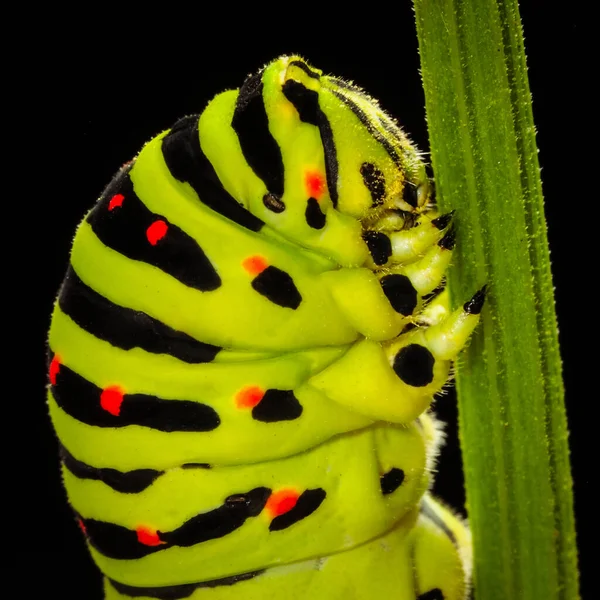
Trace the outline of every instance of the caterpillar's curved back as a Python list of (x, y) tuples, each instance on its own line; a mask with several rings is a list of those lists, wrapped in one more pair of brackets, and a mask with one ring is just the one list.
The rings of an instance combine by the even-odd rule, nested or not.
[(480, 291), (456, 313), (448, 313), (444, 292), (425, 302), (442, 281), (455, 240), (449, 216), (436, 214), (423, 161), (397, 125), (360, 88), (315, 69), (298, 56), (279, 58), (246, 80), (241, 88), (217, 95), (200, 115), (186, 117), (148, 143), (133, 161), (121, 169), (77, 230), (68, 270), (55, 307), (50, 334), (48, 407), (60, 441), (65, 487), (95, 561), (107, 577), (106, 598), (342, 598), (351, 590), (366, 598), (394, 592), (396, 598), (461, 598), (465, 592), (467, 530), (452, 514), (425, 494), (438, 437), (434, 420), (425, 410), (447, 380), (451, 362), (477, 323), (484, 295)]

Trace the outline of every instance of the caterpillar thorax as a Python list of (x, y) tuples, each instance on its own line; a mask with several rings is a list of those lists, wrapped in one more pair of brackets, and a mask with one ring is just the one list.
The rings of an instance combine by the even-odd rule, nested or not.
[(456, 312), (449, 314), (445, 292), (430, 300), (449, 263), (454, 240), (450, 215), (437, 215), (423, 161), (397, 125), (360, 88), (314, 69), (298, 56), (279, 58), (245, 81), (241, 88), (217, 95), (200, 115), (188, 116), (146, 144), (138, 156), (120, 170), (77, 231), (68, 270), (55, 307), (50, 334), (49, 409), (60, 442), (66, 490), (96, 562), (107, 577), (106, 598), (373, 598), (393, 590), (397, 598), (462, 598), (466, 588), (462, 554), (468, 546), (466, 530), (453, 515), (425, 494), (438, 437), (433, 419), (426, 411), (434, 394), (446, 383), (451, 363), (477, 323), (484, 295), (481, 291)]

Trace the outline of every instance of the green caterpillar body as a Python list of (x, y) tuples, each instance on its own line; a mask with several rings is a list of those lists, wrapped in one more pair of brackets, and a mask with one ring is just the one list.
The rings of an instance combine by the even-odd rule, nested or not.
[(77, 230), (68, 270), (54, 310), (49, 337), (49, 411), (61, 445), (64, 485), (94, 560), (104, 574), (106, 599), (318, 599), (390, 597), (400, 600), (462, 600), (468, 591), (470, 541), (466, 525), (427, 493), (440, 434), (428, 405), (448, 379), (451, 365), (478, 322), (485, 292), (481, 290), (459, 310), (449, 313), (446, 292), (431, 294), (442, 282), (455, 243), (450, 215), (437, 215), (423, 160), (395, 123), (360, 88), (312, 68), (298, 56), (278, 58), (247, 80), (241, 88), (217, 95), (200, 115), (187, 117), (146, 144), (136, 159), (122, 168)]

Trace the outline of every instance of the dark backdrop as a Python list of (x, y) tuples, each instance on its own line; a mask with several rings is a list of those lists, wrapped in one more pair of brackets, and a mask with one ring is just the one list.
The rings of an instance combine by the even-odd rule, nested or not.
[[(321, 13), (283, 7), (247, 22), (231, 9), (231, 15), (218, 17), (203, 13), (157, 16), (161, 27), (125, 25), (117, 14), (108, 26), (100, 28), (97, 14), (47, 15), (48, 22), (39, 21), (40, 35), (35, 38), (35, 63), (26, 82), (29, 114), (24, 132), (30, 153), (19, 156), (19, 165), (26, 170), (23, 183), (28, 195), (19, 205), (23, 218), (32, 219), (27, 244), (35, 250), (25, 254), (18, 268), (34, 302), (27, 304), (26, 333), (20, 328), (14, 343), (26, 345), (28, 361), (9, 360), (11, 375), (21, 368), (19, 393), (14, 388), (9, 402), (17, 424), (28, 423), (27, 443), (14, 443), (16, 431), (7, 430), (16, 482), (16, 505), (3, 531), (15, 530), (3, 544), (16, 560), (16, 580), (25, 585), (27, 599), (43, 589), (52, 597), (67, 599), (100, 599), (100, 578), (87, 555), (84, 544), (64, 499), (56, 456), (56, 444), (47, 419), (44, 396), (45, 374), (44, 345), (53, 299), (62, 278), (74, 229), (116, 170), (139, 150), (144, 142), (185, 114), (197, 112), (219, 91), (240, 85), (245, 75), (281, 53), (300, 53), (320, 69), (351, 79), (381, 100), (383, 107), (396, 116), (422, 150), (429, 150), (413, 15), (409, 1), (385, 12), (381, 7), (354, 15), (347, 21), (324, 21)], [(541, 1), (523, 0), (522, 8), (546, 203), (571, 428), (574, 475), (579, 523), (585, 522), (584, 501), (591, 490), (585, 462), (584, 415), (586, 396), (580, 388), (577, 327), (585, 326), (579, 312), (585, 288), (574, 264), (573, 226), (580, 214), (573, 209), (585, 204), (593, 175), (586, 175), (587, 159), (578, 149), (577, 135), (585, 135), (579, 102), (583, 94), (578, 73), (580, 22)], [(448, 422), (448, 446), (442, 454), (436, 490), (457, 508), (463, 505), (464, 495), (455, 426), (455, 400), (452, 395), (438, 404), (439, 414)], [(589, 527), (579, 527), (580, 545), (585, 546)], [(588, 575), (584, 560), (584, 585)]]

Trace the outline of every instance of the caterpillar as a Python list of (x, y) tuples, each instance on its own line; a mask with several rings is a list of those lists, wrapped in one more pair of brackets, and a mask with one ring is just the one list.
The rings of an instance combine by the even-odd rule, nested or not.
[(106, 599), (174, 600), (392, 598), (400, 600), (460, 600), (469, 592), (470, 535), (465, 523), (428, 492), (440, 433), (429, 404), (450, 378), (451, 365), (477, 325), (485, 297), (485, 287), (453, 312), (442, 286), (455, 243), (452, 213), (438, 214), (424, 159), (393, 119), (368, 94), (350, 82), (323, 73), (298, 56), (282, 56), (248, 77), (239, 89), (219, 93), (200, 114), (185, 117), (146, 144), (136, 158), (122, 167), (77, 229), (67, 271), (54, 307), (48, 341), (48, 408), (59, 441), (63, 479), (69, 501), (95, 563), (104, 575)]

